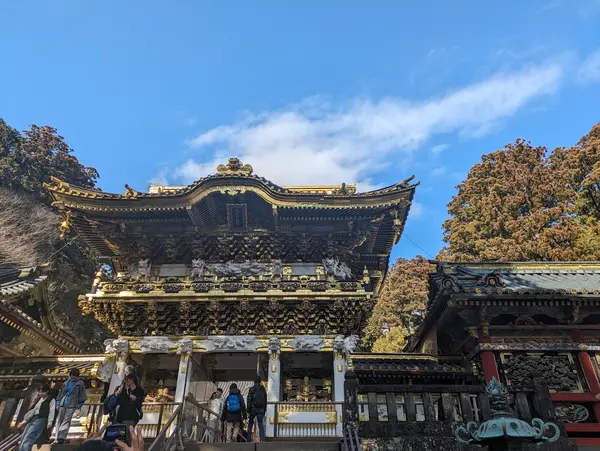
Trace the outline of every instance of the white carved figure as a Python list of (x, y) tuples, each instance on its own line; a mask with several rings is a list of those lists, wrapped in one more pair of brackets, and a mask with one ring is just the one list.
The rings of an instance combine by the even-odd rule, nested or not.
[(137, 342), (137, 346), (141, 349), (142, 353), (148, 353), (157, 352), (166, 353), (176, 346), (172, 341), (167, 338), (163, 337), (145, 337)]
[(282, 278), (283, 276), (283, 271), (282, 260), (273, 260), (272, 263), (272, 273), (270, 279), (278, 278)]
[(186, 354), (189, 355), (192, 353), (193, 349), (193, 343), (191, 339), (187, 338), (183, 338), (177, 342), (177, 354), (181, 354), (182, 355)]
[(199, 278), (203, 276), (206, 268), (206, 265), (204, 261), (200, 259), (193, 259), (192, 262), (192, 268), (191, 277), (192, 279), (197, 278)]
[(334, 338), (333, 343), (333, 349), (338, 352), (344, 352), (345, 350), (345, 341), (343, 337), (344, 336), (339, 335)]
[(121, 355), (126, 354), (129, 348), (129, 343), (127, 339), (108, 339), (104, 341), (105, 351), (106, 354), (116, 354)]
[(324, 343), (323, 339), (319, 337), (303, 336), (299, 336), (290, 341), (290, 345), (291, 345), (297, 350), (314, 350), (318, 351), (322, 347)]
[(103, 345), (104, 343), (105, 353), (108, 354), (112, 354), (117, 352), (113, 345), (113, 339), (106, 339), (108, 340), (104, 340)]
[(139, 260), (137, 268), (137, 280), (149, 280), (151, 273), (151, 269), (150, 260), (148, 259), (141, 259), (143, 260)]
[(129, 342), (127, 339), (122, 338), (114, 340), (112, 345), (118, 354), (126, 354), (129, 349)]
[(238, 337), (224, 336), (219, 336), (221, 337), (216, 337), (212, 340), (214, 348), (215, 349), (244, 350), (248, 349), (255, 341), (255, 337), (242, 336)]
[(266, 271), (266, 265), (262, 263), (254, 261), (239, 263), (230, 261), (222, 264), (214, 264), (208, 265), (208, 268), (211, 273), (217, 276), (224, 277), (237, 277), (245, 275), (263, 275)]
[(351, 270), (345, 263), (341, 262), (337, 259), (332, 258), (328, 258), (323, 260), (323, 264), (326, 274), (331, 275), (337, 280), (343, 280), (350, 279), (352, 276)]
[[(111, 378), (114, 371), (114, 359), (107, 358), (99, 365), (96, 373), (96, 377), (100, 380), (104, 382), (110, 382)], [(106, 340), (109, 341), (111, 340)]]
[(351, 335), (344, 340), (345, 342), (345, 352), (349, 354), (354, 353), (358, 345), (359, 341), (359, 337), (356, 335)]
[(275, 353), (276, 354), (280, 352), (281, 347), (281, 343), (279, 338), (275, 337), (271, 337), (269, 340), (268, 348), (271, 353)]

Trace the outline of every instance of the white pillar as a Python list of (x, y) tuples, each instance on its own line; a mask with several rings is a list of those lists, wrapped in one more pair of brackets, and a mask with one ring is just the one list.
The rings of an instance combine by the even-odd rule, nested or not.
[(190, 357), (192, 353), (192, 343), (191, 339), (181, 339), (178, 343), (178, 348), (177, 353), (180, 354), (180, 360), (177, 378), (177, 385), (174, 398), (174, 402), (181, 403), (185, 398), (189, 389), (192, 372), (190, 366), (191, 362)]
[[(334, 350), (333, 369), (333, 401), (337, 403), (344, 403), (344, 386), (345, 376), (347, 369), (347, 364), (344, 351)], [(342, 416), (343, 408), (343, 404), (336, 404), (337, 419), (336, 432), (338, 436), (342, 436), (343, 432)]]
[[(268, 377), (267, 400), (268, 403), (280, 402), (281, 378), (280, 344), (279, 338), (271, 337), (269, 341), (269, 364)], [(267, 437), (275, 437), (275, 432), (274, 428), (275, 404), (267, 404), (266, 419), (267, 417), (265, 433)]]
[(105, 340), (106, 353), (110, 353), (115, 354), (116, 361), (112, 376), (109, 385), (109, 394), (113, 394), (117, 387), (122, 384), (124, 377), (124, 371), (127, 364), (127, 359), (129, 347), (129, 343), (127, 339), (123, 339), (109, 340)]

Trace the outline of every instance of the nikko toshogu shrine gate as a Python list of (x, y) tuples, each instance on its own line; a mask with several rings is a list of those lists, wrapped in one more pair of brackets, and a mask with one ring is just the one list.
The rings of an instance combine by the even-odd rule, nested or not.
[[(98, 399), (121, 383), (126, 365), (133, 365), (148, 395), (140, 425), (146, 437), (155, 439), (151, 449), (176, 449), (176, 442), (207, 442), (201, 423), (206, 402), (218, 387), (226, 393), (234, 381), (245, 395), (258, 374), (267, 388), (266, 432), (269, 440), (329, 440), (334, 449), (363, 450), (466, 450), (482, 444), (492, 449), (529, 449), (541, 442), (541, 449), (590, 450), (600, 444), (600, 384), (598, 380), (600, 341), (600, 263), (437, 263), (437, 268), (430, 276), (430, 308), (405, 353), (377, 354), (358, 351), (359, 339), (387, 271), (390, 251), (401, 235), (416, 188), (410, 179), (380, 190), (357, 194), (355, 185), (280, 187), (254, 174), (251, 166), (232, 158), (214, 174), (185, 187), (152, 186), (146, 194), (127, 187), (122, 195), (77, 187), (55, 179), (47, 187), (65, 218), (60, 229), (74, 232), (99, 253), (102, 263), (89, 293), (80, 297), (80, 308), (108, 326), (114, 337), (106, 341), (103, 355), (64, 354), (76, 349), (65, 341), (53, 356), (0, 358), (1, 426), (22, 417), (32, 389), (25, 389), (16, 401), (8, 396), (37, 374), (58, 382), (72, 366), (80, 366), (90, 400), (72, 426), (72, 436), (86, 436), (103, 422)], [(35, 321), (19, 330), (35, 329)]]

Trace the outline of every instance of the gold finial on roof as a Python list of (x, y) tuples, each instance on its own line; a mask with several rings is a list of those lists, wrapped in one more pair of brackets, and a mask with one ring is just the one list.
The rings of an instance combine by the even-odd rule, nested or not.
[(138, 196), (138, 192), (133, 189), (127, 184), (125, 184), (126, 191), (124, 192), (125, 197), (130, 197), (135, 198)]
[(70, 225), (71, 211), (67, 211), (65, 215), (65, 220), (61, 222), (59, 226), (60, 236), (61, 239), (64, 239), (66, 232), (67, 234), (70, 230)]
[(252, 166), (248, 164), (244, 164), (237, 158), (229, 158), (229, 159), (226, 165), (221, 164), (217, 166), (218, 173), (231, 174), (235, 174), (252, 175), (253, 170)]

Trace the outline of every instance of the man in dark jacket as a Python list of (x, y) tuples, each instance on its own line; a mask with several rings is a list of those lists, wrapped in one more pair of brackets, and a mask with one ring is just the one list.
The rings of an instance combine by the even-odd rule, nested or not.
[(44, 382), (38, 391), (38, 395), (33, 406), (26, 414), (23, 421), (19, 424), (19, 428), (24, 428), (19, 449), (19, 451), (30, 451), (45, 429), (51, 429), (55, 413), (54, 401), (52, 397), (49, 393), (50, 388), (48, 384)]
[(81, 408), (87, 399), (86, 390), (83, 382), (79, 378), (80, 373), (79, 369), (75, 368), (70, 370), (69, 374), (69, 378), (62, 386), (56, 399), (56, 405), (58, 409), (58, 416), (56, 422), (56, 439), (58, 443), (63, 443), (67, 437), (73, 415), (76, 410)]
[(222, 418), (226, 425), (226, 442), (230, 443), (236, 441), (240, 430), (241, 424), (247, 417), (246, 408), (243, 397), (235, 383), (232, 383), (230, 387), (230, 393), (224, 404)]
[(137, 375), (134, 373), (125, 375), (124, 385), (120, 386), (115, 393), (117, 400), (117, 415), (116, 417), (117, 423), (124, 424), (128, 426), (136, 426), (139, 421), (142, 417), (142, 406), (145, 396), (144, 390), (140, 387), (140, 383)]
[(263, 442), (265, 438), (264, 423), (264, 419), (267, 403), (267, 394), (265, 388), (261, 384), (261, 377), (257, 375), (254, 386), (249, 389), (247, 405), (249, 414), (249, 422), (247, 436), (248, 443), (253, 441), (254, 422), (256, 418), (258, 426), (260, 441)]

